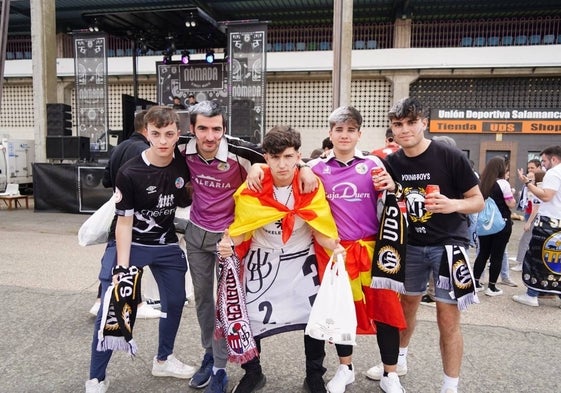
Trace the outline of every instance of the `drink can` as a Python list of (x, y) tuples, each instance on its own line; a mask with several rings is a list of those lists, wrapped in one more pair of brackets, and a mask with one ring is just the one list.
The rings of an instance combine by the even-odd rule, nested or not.
[(426, 186), (426, 195), (429, 194), (436, 192), (440, 192), (440, 190), (439, 185), (430, 184)]
[[(383, 172), (383, 168), (379, 167), (375, 167), (371, 169), (371, 176), (376, 176), (382, 173)], [(375, 186), (375, 190), (377, 191), (381, 191), (381, 188)]]

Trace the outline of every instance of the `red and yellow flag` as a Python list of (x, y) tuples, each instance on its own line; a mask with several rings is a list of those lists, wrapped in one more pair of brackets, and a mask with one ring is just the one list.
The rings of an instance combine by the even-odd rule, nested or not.
[(284, 244), (289, 239), (294, 227), (295, 218), (299, 217), (305, 221), (315, 230), (331, 238), (338, 238), (337, 229), (326, 198), (323, 185), (319, 181), (319, 187), (313, 192), (305, 194), (300, 193), (299, 186), (298, 171), (297, 169), (292, 184), (295, 204), (293, 210), (275, 200), (273, 190), (273, 179), (269, 168), (264, 168), (264, 177), (262, 183), (262, 191), (255, 192), (247, 188), (247, 182), (240, 186), (234, 195), (235, 203), (235, 218), (229, 229), (229, 235), (234, 236), (245, 234), (248, 239), (254, 230), (277, 220), (281, 220), (282, 238)]

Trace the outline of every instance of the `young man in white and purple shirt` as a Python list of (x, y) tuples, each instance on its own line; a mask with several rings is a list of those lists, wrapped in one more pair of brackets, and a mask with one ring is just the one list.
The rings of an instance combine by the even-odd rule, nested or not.
[[(362, 116), (354, 107), (343, 106), (334, 110), (329, 117), (329, 136), (333, 144), (333, 148), (326, 157), (310, 161), (308, 164), (324, 185), (328, 201), (338, 229), (341, 242), (347, 251), (346, 264), (353, 291), (358, 322), (358, 333), (373, 334), (376, 330), (382, 361), (379, 366), (375, 366), (375, 375), (368, 378), (379, 380), (382, 390), (387, 393), (399, 393), (404, 392), (396, 372), (399, 350), (399, 329), (405, 328), (405, 321), (397, 293), (391, 290), (370, 288), (372, 262), (375, 240), (379, 230), (379, 223), (377, 206), (379, 194), (385, 189), (395, 189), (395, 184), (385, 169), (373, 178), (371, 171), (375, 168), (384, 168), (382, 161), (374, 155), (364, 155), (357, 147), (361, 134)], [(352, 363), (352, 346), (336, 344), (336, 348), (340, 362), (337, 372), (327, 385), (328, 391), (334, 393), (343, 393), (348, 385), (354, 381), (355, 375)], [(318, 264), (320, 268), (320, 276), (327, 261), (327, 256), (318, 255)], [(374, 306), (383, 303), (385, 311), (382, 313)], [(381, 187), (379, 192), (375, 189), (374, 184)], [(374, 319), (375, 329), (371, 324)]]

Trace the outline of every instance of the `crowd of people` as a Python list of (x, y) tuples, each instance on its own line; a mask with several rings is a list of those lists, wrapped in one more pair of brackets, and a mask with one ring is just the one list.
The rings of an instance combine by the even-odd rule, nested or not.
[[(187, 379), (189, 387), (209, 393), (228, 392), (228, 342), (215, 332), (217, 320), (216, 285), (224, 260), (235, 255), (241, 260), (242, 294), (258, 354), (243, 361), (244, 376), (230, 390), (236, 393), (255, 393), (267, 384), (261, 364), (261, 341), (272, 335), (304, 329), (330, 255), (344, 255), (356, 311), (359, 334), (376, 334), (382, 362), (364, 372), (387, 393), (405, 393), (399, 377), (408, 373), (407, 358), (419, 306), (429, 290), (431, 302), (435, 304), (442, 365), (441, 393), (458, 393), (464, 343), (460, 327), (460, 312), (478, 301), (479, 290), (492, 297), (503, 294), (498, 284), (511, 282), (505, 250), (512, 231), (511, 211), (517, 203), (508, 179), (508, 164), (503, 156), (491, 158), (479, 177), (465, 154), (452, 141), (428, 139), (425, 132), (429, 121), (427, 111), (419, 100), (407, 96), (389, 109), (385, 146), (370, 153), (358, 150), (363, 116), (350, 105), (335, 109), (328, 118), (329, 133), (313, 159), (302, 159), (300, 133), (290, 126), (276, 125), (265, 136), (260, 146), (227, 136), (225, 116), (217, 102), (205, 101), (190, 106), (190, 133), (181, 136), (174, 107), (154, 106), (141, 115), (146, 138), (128, 161), (113, 164), (111, 177), (116, 203), (115, 223), (101, 263), (100, 298), (132, 266), (149, 266), (159, 289), (161, 310), (157, 353), (152, 364), (153, 376)], [(512, 297), (515, 302), (537, 307), (540, 293), (561, 294), (556, 278), (547, 272), (558, 269), (561, 209), (561, 146), (549, 146), (540, 153), (540, 162), (529, 161), (527, 171), (518, 170), (518, 176), (525, 186), (518, 205), (525, 210), (524, 232), (516, 259), (521, 265), (526, 293)], [(383, 224), (384, 205), (395, 198), (405, 203), (407, 224), (400, 295), (394, 286), (376, 287), (372, 282), (376, 246)], [(352, 345), (336, 344), (339, 365), (332, 379), (324, 381), (325, 342), (304, 334), (305, 364), (304, 388), (311, 393), (343, 393), (355, 379)], [(185, 274), (188, 270), (192, 279), (203, 354), (199, 368), (182, 363), (173, 353), (185, 299)], [(97, 313), (91, 349), (90, 373), (85, 392), (106, 392), (110, 384), (105, 372), (113, 351), (99, 347), (102, 321), (113, 306), (103, 302)], [(495, 200), (505, 224), (500, 232), (474, 238), (473, 223), (488, 197)], [(186, 253), (180, 248), (173, 221), (176, 209), (190, 204), (191, 214), (185, 231)], [(477, 245), (473, 270), (466, 250)], [(482, 276), (489, 265), (486, 290)], [(318, 272), (319, 278), (305, 272), (309, 270)]]

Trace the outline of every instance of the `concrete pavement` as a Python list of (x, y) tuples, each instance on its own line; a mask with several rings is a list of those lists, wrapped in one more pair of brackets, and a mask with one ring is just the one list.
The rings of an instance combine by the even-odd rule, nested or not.
[[(3, 360), (0, 366), (0, 392), (82, 392), (88, 375), (91, 337), (93, 333), (93, 317), (87, 313), (96, 296), (99, 261), (105, 246), (79, 247), (76, 236), (79, 226), (88, 216), (84, 215), (44, 212), (23, 209), (11, 210), (1, 207), (0, 212), (0, 324), (0, 350)], [(524, 292), (524, 287), (512, 288), (503, 286), (504, 295), (492, 298), (480, 293), (481, 304), (473, 306), (461, 316), (465, 345), (460, 387), (461, 393), (547, 392), (561, 392), (557, 363), (550, 357), (561, 344), (561, 331), (558, 323), (561, 312), (558, 299), (540, 300), (541, 307), (533, 308), (513, 303), (511, 295)], [(139, 346), (139, 353), (133, 361), (121, 352), (114, 355), (108, 370), (111, 392), (197, 392), (187, 386), (187, 381), (151, 377), (151, 362), (157, 347), (157, 320), (138, 320), (134, 334)], [(420, 307), (418, 326), (409, 349), (409, 374), (401, 379), (408, 393), (424, 393), (439, 392), (442, 376), (435, 312), (433, 307)], [(294, 332), (273, 337), (263, 340), (263, 366), (268, 382), (262, 393), (284, 393), (301, 392), (304, 375), (303, 332)], [(356, 382), (348, 387), (347, 393), (381, 392), (377, 383), (366, 379), (361, 373), (380, 361), (375, 336), (360, 336), (355, 350), (354, 363), (357, 373)], [(175, 351), (176, 357), (189, 364), (197, 365), (202, 355), (193, 302), (185, 307)], [(335, 374), (337, 363), (334, 347), (327, 345), (326, 382)], [(517, 221), (508, 249), (511, 256), (515, 255), (523, 223)], [(240, 367), (231, 363), (228, 367), (231, 388), (242, 376)], [(511, 277), (521, 284), (520, 273), (511, 272)]]

